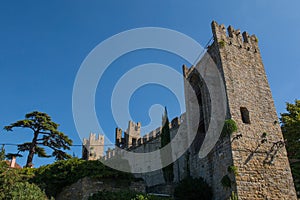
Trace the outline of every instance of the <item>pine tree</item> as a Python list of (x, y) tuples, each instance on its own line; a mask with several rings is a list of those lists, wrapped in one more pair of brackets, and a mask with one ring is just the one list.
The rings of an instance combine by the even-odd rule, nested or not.
[[(26, 163), (26, 167), (32, 167), (33, 165), (32, 163), (34, 155), (36, 154), (40, 157), (54, 157), (58, 160), (61, 160), (72, 157), (63, 150), (69, 150), (72, 144), (72, 140), (68, 138), (65, 134), (59, 131), (58, 130), (59, 125), (52, 121), (50, 116), (48, 114), (36, 111), (34, 111), (25, 115), (25, 119), (16, 122), (4, 127), (4, 130), (11, 131), (15, 128), (27, 128), (33, 132), (33, 138), (31, 142), (26, 142), (22, 144), (18, 145), (18, 150), (22, 152), (27, 151), (29, 152)], [(47, 155), (44, 147), (48, 147), (53, 151), (51, 155)]]

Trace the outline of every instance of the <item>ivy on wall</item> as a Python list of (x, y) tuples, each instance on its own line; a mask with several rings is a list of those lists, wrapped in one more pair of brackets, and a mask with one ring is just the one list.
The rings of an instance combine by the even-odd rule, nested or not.
[(226, 120), (225, 120), (221, 135), (223, 137), (227, 136), (228, 135), (230, 136), (231, 135), (235, 132), (236, 132), (238, 128), (236, 122), (232, 119), (228, 119)]

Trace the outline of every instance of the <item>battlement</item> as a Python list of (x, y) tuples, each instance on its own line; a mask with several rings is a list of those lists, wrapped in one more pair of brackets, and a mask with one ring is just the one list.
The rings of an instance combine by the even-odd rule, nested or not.
[[(161, 133), (162, 127), (159, 127), (141, 137), (137, 138), (136, 142), (131, 144), (131, 145), (126, 144), (126, 140), (122, 136), (122, 129), (118, 128), (116, 128), (116, 146), (117, 146), (122, 149), (132, 150), (150, 142), (159, 138)], [(181, 123), (185, 118), (185, 113), (178, 117), (173, 118), (169, 124), (170, 130), (174, 129), (178, 129)], [(115, 156), (116, 155), (118, 155), (122, 152), (115, 149), (108, 148), (106, 152), (106, 155), (102, 158), (105, 160), (109, 159)], [(131, 121), (129, 121), (129, 125), (139, 126), (140, 129), (141, 123), (135, 123)], [(125, 138), (127, 133), (125, 132), (124, 131)]]
[(91, 133), (90, 132), (89, 141), (91, 143), (100, 143), (104, 142), (104, 135), (99, 134), (98, 137), (99, 138), (96, 138), (97, 134)]
[(241, 31), (239, 29), (235, 30), (231, 25), (227, 27), (227, 31), (224, 24), (219, 25), (217, 22), (213, 21), (211, 25), (213, 34), (214, 40), (218, 45), (220, 49), (221, 49), (227, 45), (232, 45), (242, 49), (245, 49), (252, 52), (257, 53), (259, 52), (258, 44), (258, 40), (256, 36), (254, 34), (250, 36), (249, 33), (245, 32), (244, 31), (241, 35)]
[(141, 122), (140, 124), (140, 122), (134, 123), (133, 121), (129, 121), (128, 125), (127, 134), (133, 137), (140, 137)]
[(99, 134), (97, 138), (97, 134), (91, 133), (90, 132), (89, 139), (84, 138), (83, 141), (83, 150), (82, 155), (83, 153), (83, 158), (87, 160), (95, 160), (100, 158), (103, 157), (104, 147), (104, 135)]

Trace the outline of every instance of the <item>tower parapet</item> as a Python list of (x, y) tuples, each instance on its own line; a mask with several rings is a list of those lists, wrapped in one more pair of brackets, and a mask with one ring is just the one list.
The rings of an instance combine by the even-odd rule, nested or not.
[(141, 128), (141, 124), (140, 122), (136, 123), (129, 121), (127, 130), (123, 134), (122, 129), (118, 128), (116, 128), (115, 135), (116, 143), (115, 141), (116, 146), (117, 146), (121, 148), (130, 148), (133, 146), (139, 145), (138, 144), (138, 139), (141, 138), (140, 133)]
[(122, 129), (118, 128), (116, 128), (115, 133), (115, 142), (116, 146), (121, 147), (122, 146), (124, 142), (124, 138), (122, 138)]
[(103, 157), (104, 149), (104, 135), (99, 134), (98, 137), (99, 138), (96, 138), (96, 134), (92, 133), (90, 133), (89, 139), (84, 138), (83, 141), (83, 150), (82, 155), (83, 153), (83, 159), (88, 160), (97, 160)]
[(219, 25), (217, 22), (213, 21), (212, 24), (212, 29), (214, 38), (217, 43), (219, 48), (221, 48), (225, 46), (226, 45), (233, 45), (239, 47), (237, 48), (242, 48), (247, 50), (256, 53), (259, 51), (258, 44), (258, 39), (255, 34), (251, 35), (248, 34), (250, 33), (246, 32), (241, 33), (240, 29), (235, 30), (232, 26), (228, 26), (227, 31), (224, 25), (224, 24)]
[[(238, 169), (239, 175), (233, 175), (230, 179), (234, 182), (232, 189), (236, 191), (240, 199), (276, 199), (296, 199), (295, 191), (288, 159), (285, 147), (282, 146), (274, 152), (274, 144), (282, 144), (283, 138), (279, 124), (274, 124), (274, 121), (278, 121), (278, 117), (275, 108), (270, 88), (258, 46), (258, 40), (256, 36), (248, 33), (235, 30), (231, 25), (226, 30), (225, 26), (214, 21), (211, 23), (214, 40), (213, 44), (208, 48), (208, 53), (215, 62), (223, 77), (226, 90), (227, 102), (227, 119), (232, 119), (236, 122), (238, 129), (237, 133), (232, 135), (228, 135), (220, 140), (215, 149), (216, 154), (210, 155), (221, 155), (217, 153), (222, 151), (222, 157), (212, 156), (213, 160), (211, 168), (214, 170), (212, 174), (214, 180), (220, 180), (229, 173), (221, 171), (231, 165)], [(231, 194), (222, 189), (220, 182), (212, 181), (215, 196), (226, 196)], [(268, 141), (263, 143), (261, 142), (263, 133), (268, 133)], [(271, 162), (267, 161), (271, 151), (273, 153)]]

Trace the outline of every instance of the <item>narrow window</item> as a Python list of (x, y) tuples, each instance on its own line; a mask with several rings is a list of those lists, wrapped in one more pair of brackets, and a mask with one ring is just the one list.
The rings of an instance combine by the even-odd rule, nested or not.
[(136, 143), (137, 141), (134, 137), (132, 140), (132, 146), (136, 146)]
[(250, 118), (248, 109), (246, 107), (242, 107), (240, 108), (241, 114), (241, 115), (243, 123), (248, 124), (250, 124)]

